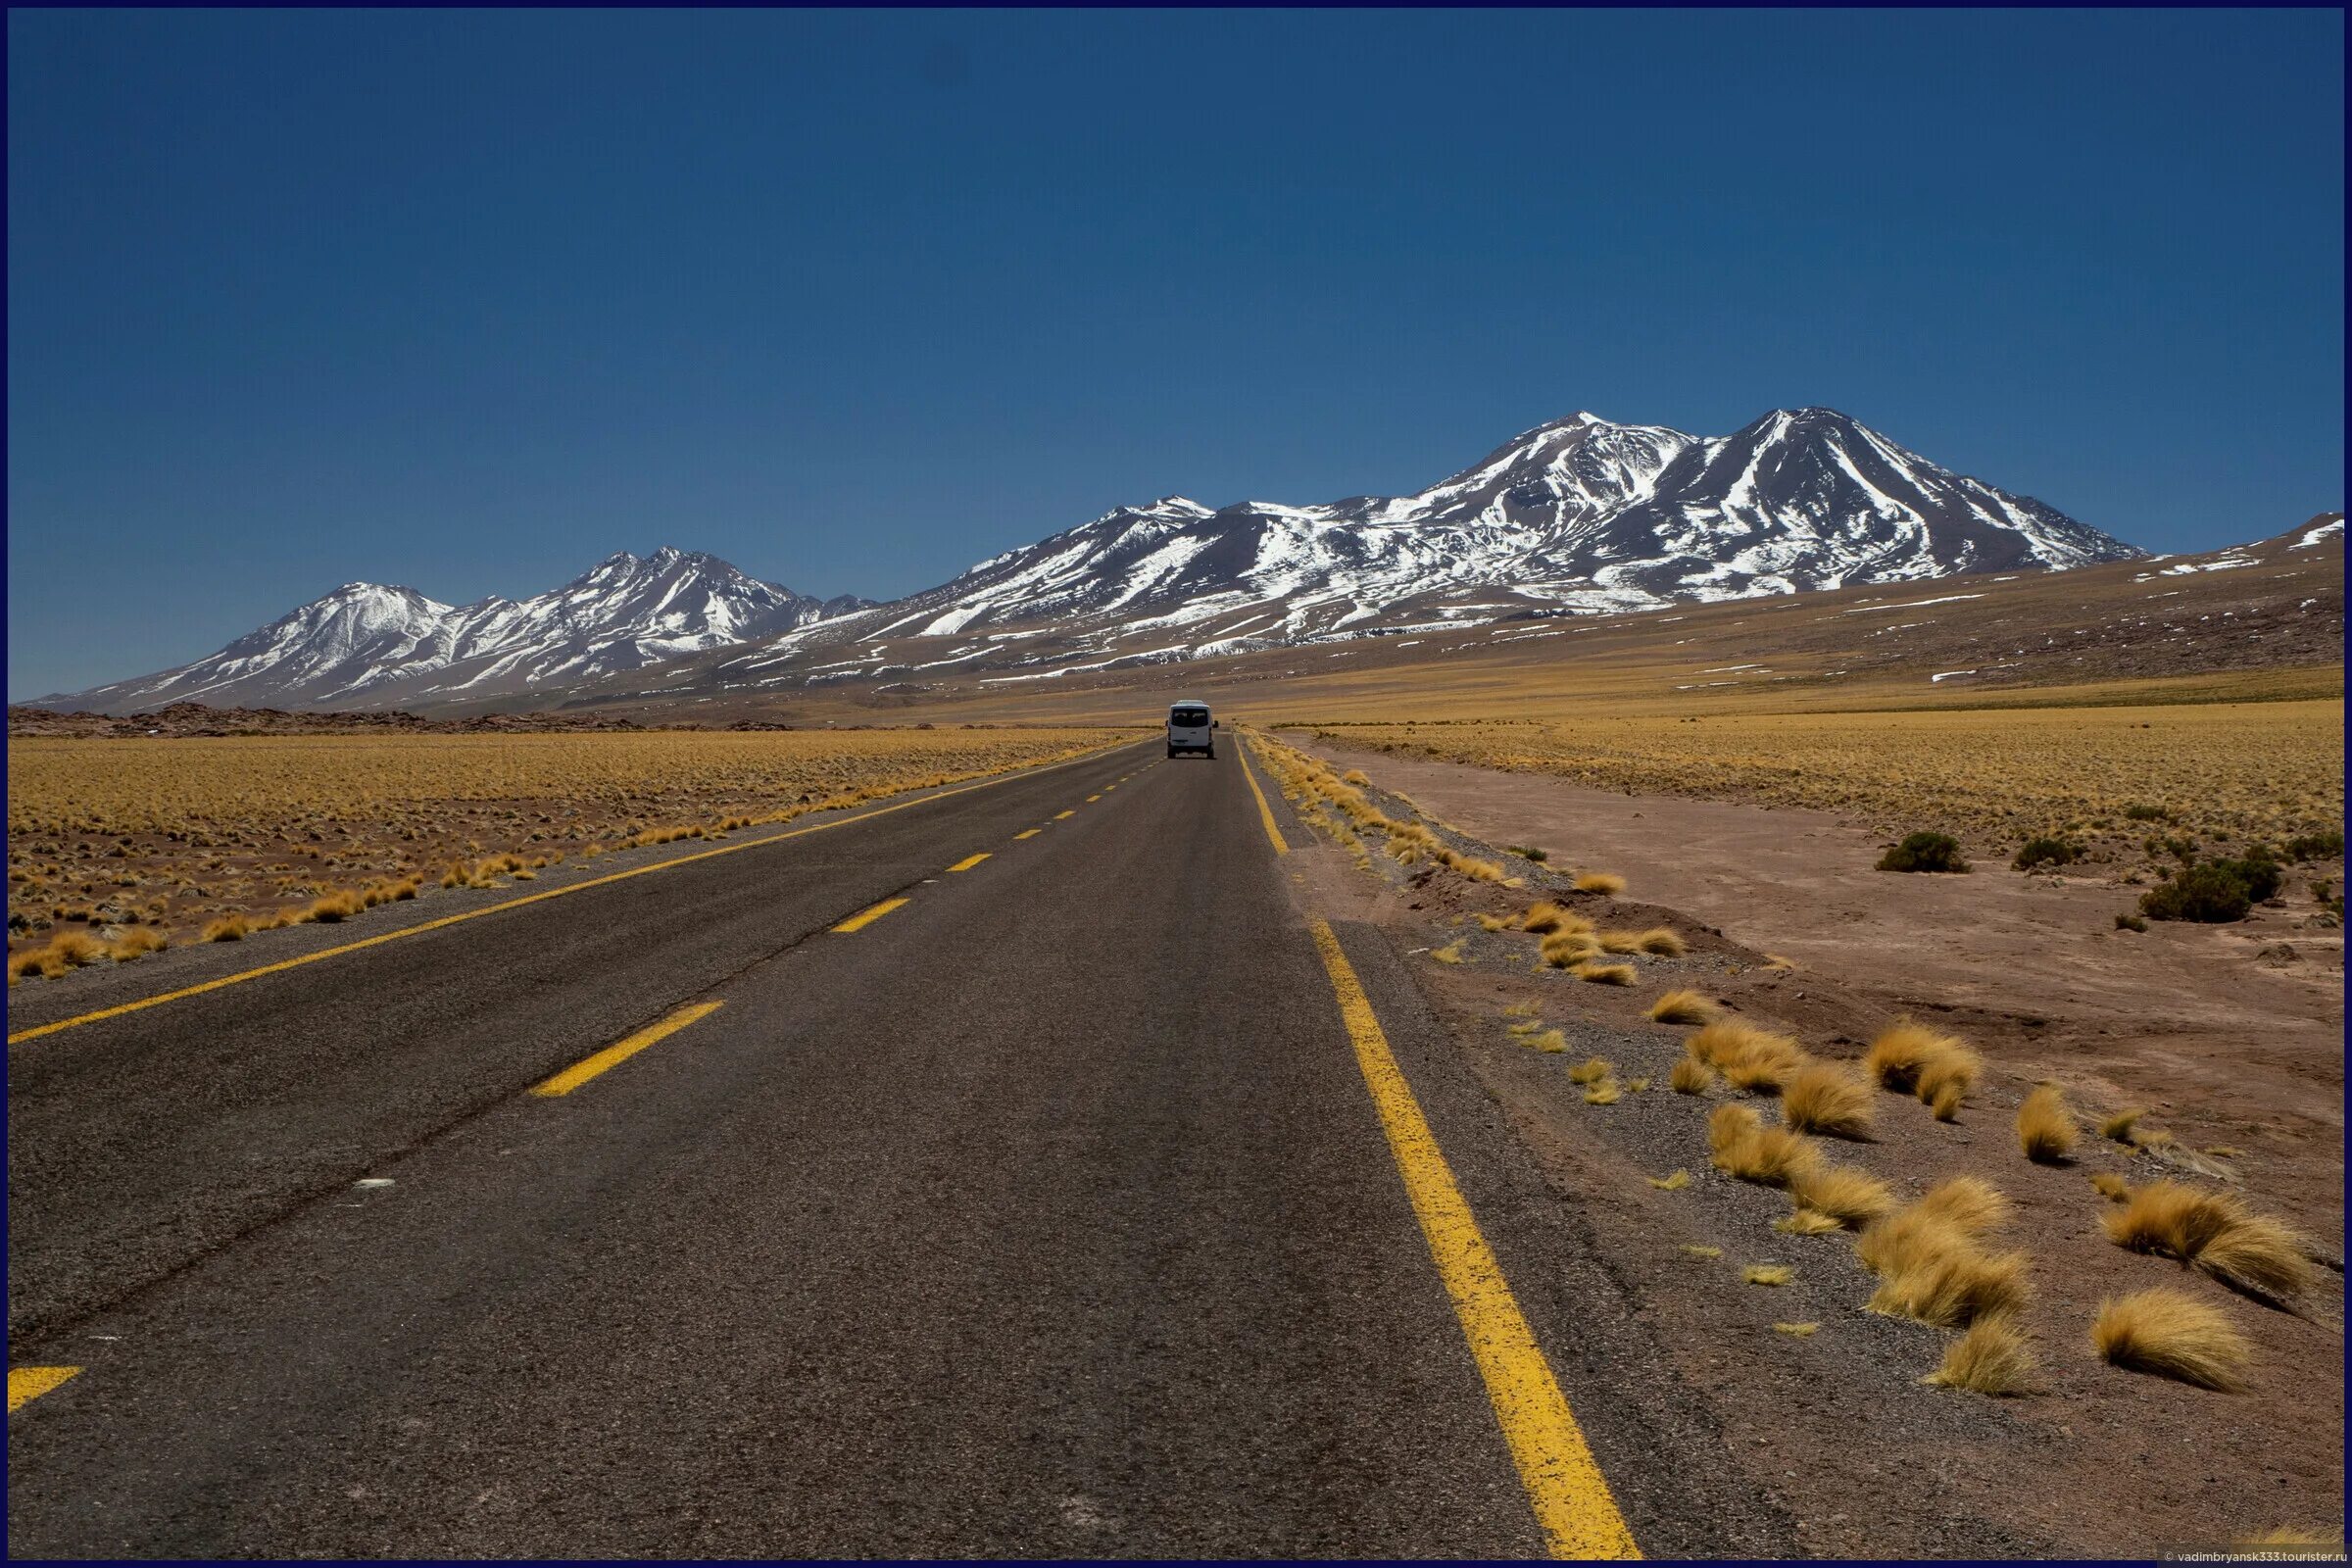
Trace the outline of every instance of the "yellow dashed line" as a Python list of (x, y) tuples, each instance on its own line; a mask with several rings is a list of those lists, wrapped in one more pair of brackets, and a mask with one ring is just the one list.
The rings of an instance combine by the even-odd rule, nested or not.
[(1015, 841), (1024, 840), (1033, 837), (1042, 832), (1042, 828), (1033, 828), (1014, 835)]
[(61, 1386), (79, 1374), (83, 1368), (73, 1366), (28, 1366), (10, 1368), (8, 1376), (8, 1411), (13, 1414), (24, 1404)]
[(1097, 752), (1055, 763), (1010, 772), (915, 799), (756, 840), (730, 844), (433, 919), (361, 940), (314, 952), (182, 988), (8, 1034), (7, 1044), (15, 1044), (93, 1022), (115, 1017), (416, 935), (647, 874), (816, 833), (1091, 760)]
[(1069, 818), (1075, 814), (1074, 808), (1057, 812), (1054, 820), (1057, 821)]
[(713, 1002), (683, 1006), (658, 1022), (590, 1056), (528, 1091), (534, 1096), (551, 1098), (566, 1095), (640, 1052), (716, 1010), (722, 1004)]
[(851, 917), (831, 928), (832, 932), (840, 934), (855, 933), (909, 902), (906, 897), (885, 900)]
[(1098, 801), (1102, 798), (1100, 794), (1095, 794), (1086, 798), (1086, 803), (1090, 804)]
[(1279, 829), (1266, 798), (1249, 765), (1246, 745), (1235, 752), (1241, 761), (1243, 772), (1256, 801), (1264, 830), (1277, 856), (1288, 855), (1288, 846)]
[(991, 858), (989, 853), (979, 853), (971, 856), (948, 867), (949, 872), (960, 872), (969, 870)]
[(1398, 1170), (1488, 1392), (1496, 1417), (1553, 1557), (1637, 1559), (1642, 1554), (1526, 1320), (1450, 1170), (1354, 972), (1328, 923), (1317, 917), (1309, 925)]

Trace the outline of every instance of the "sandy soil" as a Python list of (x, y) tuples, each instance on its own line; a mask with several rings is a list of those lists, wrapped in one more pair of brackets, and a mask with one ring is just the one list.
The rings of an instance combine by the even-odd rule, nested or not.
[[(1539, 777), (1316, 748), (1477, 845), (1542, 844), (1553, 857), (1516, 893), (1442, 872), (1417, 881), (1380, 858), (1369, 875), (1328, 846), (1298, 858), (1313, 896), (1350, 917), (1384, 920), (1408, 947), (1462, 942), (1465, 963), (1419, 962), (1416, 977), (1572, 1212), (1610, 1240), (1623, 1282), (1690, 1388), (1719, 1412), (1729, 1466), (1778, 1498), (1823, 1555), (2135, 1555), (2222, 1546), (2279, 1527), (2341, 1531), (2343, 1470), (2341, 938), (2303, 906), (2262, 910), (2242, 927), (2112, 930), (2135, 889), (1984, 869), (1952, 878), (1872, 872), (1881, 840), (1824, 813), (1584, 791)], [(1955, 1125), (1938, 1124), (1908, 1098), (1880, 1095), (1878, 1138), (1835, 1152), (1911, 1195), (1961, 1171), (1990, 1179), (2020, 1205), (2001, 1243), (2028, 1252), (2035, 1295), (2025, 1319), (2043, 1370), (2043, 1393), (2005, 1401), (1922, 1388), (1946, 1337), (1861, 1310), (1872, 1284), (1842, 1236), (1791, 1237), (1770, 1229), (1788, 1202), (1709, 1167), (1702, 1103), (1663, 1090), (1686, 1030), (1649, 1023), (1642, 1009), (1666, 986), (1691, 986), (1833, 1057), (1850, 1055), (1902, 1011), (1964, 1035), (1986, 1053), (1990, 1070)], [(2086, 1113), (2142, 1103), (2198, 1157), (2256, 1206), (2301, 1225), (2335, 1261), (2298, 1312), (2255, 1302), (2166, 1260), (2128, 1252), (2105, 1241), (2088, 1174), (2109, 1170), (2134, 1183), (2184, 1172), (2091, 1135), (2067, 1166), (2029, 1164), (2011, 1127), (2019, 1099), (2042, 1077), (2057, 1078)], [(2219, 1395), (2105, 1366), (2085, 1339), (2101, 1297), (2171, 1284), (2224, 1308), (2259, 1357), (2246, 1393)], [(1517, 908), (1570, 866), (1627, 876), (1629, 897), (1582, 902), (1607, 926), (1672, 925), (1692, 942), (1687, 957), (1642, 960), (1636, 988), (1590, 986), (1532, 964), (1532, 939), (1465, 924), (1469, 912)], [(1587, 1105), (1565, 1069), (1592, 1054), (1652, 1086), (1606, 1107)], [(1532, 1002), (1569, 1039), (1567, 1052), (1544, 1055), (1508, 1034), (1503, 1006)], [(1798, 1278), (1779, 1291), (1741, 1285), (1740, 1263), (1791, 1263)], [(1642, 1180), (1680, 1167), (1691, 1185), (1667, 1193)], [(1779, 1321), (1818, 1321), (1810, 1338), (1775, 1333)], [(1720, 1259), (1694, 1259), (1685, 1246), (1722, 1248)]]

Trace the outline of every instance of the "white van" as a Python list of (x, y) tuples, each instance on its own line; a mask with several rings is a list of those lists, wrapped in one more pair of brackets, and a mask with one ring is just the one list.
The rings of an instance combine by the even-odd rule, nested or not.
[(1167, 757), (1172, 759), (1184, 752), (1199, 752), (1214, 760), (1214, 732), (1218, 726), (1205, 703), (1180, 700), (1171, 705), (1166, 729)]

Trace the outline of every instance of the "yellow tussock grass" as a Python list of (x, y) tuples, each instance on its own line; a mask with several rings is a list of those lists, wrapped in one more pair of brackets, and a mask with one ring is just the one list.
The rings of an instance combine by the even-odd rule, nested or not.
[(1717, 1015), (1717, 1009), (1709, 1000), (1697, 992), (1677, 988), (1661, 994), (1647, 1009), (1647, 1016), (1662, 1023), (1697, 1025), (1712, 1021)]
[(1529, 907), (1519, 918), (1520, 928), (1534, 934), (1542, 935), (1564, 932), (1577, 933), (1591, 932), (1592, 923), (1549, 901), (1540, 901)]
[(1677, 933), (1665, 927), (1653, 927), (1639, 933), (1636, 940), (1642, 952), (1655, 956), (1679, 956), (1687, 953), (1686, 945)]
[(202, 929), (201, 940), (208, 943), (217, 942), (238, 941), (244, 939), (253, 928), (251, 922), (242, 915), (232, 914), (211, 921)]
[(1593, 1056), (1570, 1069), (1568, 1075), (1571, 1081), (1580, 1084), (1593, 1083), (1609, 1076), (1612, 1070), (1611, 1064), (1602, 1058)]
[(366, 906), (361, 895), (348, 888), (327, 894), (316, 900), (308, 906), (307, 917), (311, 920), (326, 923), (334, 923), (360, 913)]
[(1787, 1186), (1819, 1164), (1818, 1152), (1808, 1140), (1781, 1126), (1764, 1126), (1753, 1110), (1741, 1103), (1720, 1104), (1711, 1116), (1708, 1129), (1713, 1163), (1736, 1178), (1770, 1186)]
[(1686, 1053), (1717, 1069), (1733, 1087), (1775, 1093), (1807, 1057), (1794, 1039), (1763, 1030), (1740, 1021), (1724, 1019), (1703, 1026), (1686, 1041)]
[(2311, 1288), (2315, 1275), (2300, 1236), (2278, 1220), (2251, 1211), (2231, 1194), (2192, 1188), (2165, 1178), (2132, 1191), (2122, 1206), (2102, 1216), (2109, 1239), (2126, 1249), (2168, 1255), (2198, 1268), (2231, 1288), (2260, 1297), (2291, 1300)]
[(1850, 1228), (1859, 1228), (1889, 1213), (1897, 1206), (1891, 1190), (1876, 1176), (1851, 1166), (1824, 1164), (1799, 1173), (1790, 1188), (1792, 1199), (1804, 1207), (1826, 1215)]
[(2120, 1143), (2131, 1145), (2136, 1142), (2134, 1134), (2137, 1122), (2147, 1113), (2143, 1107), (2131, 1107), (2113, 1113), (2101, 1121), (2099, 1130), (2102, 1137)]
[(1541, 943), (1540, 954), (1544, 963), (1556, 968), (1568, 968), (1598, 956), (1600, 949), (1588, 934), (1561, 932), (1545, 936)]
[(1623, 893), (1627, 885), (1622, 876), (1606, 872), (1587, 872), (1575, 878), (1573, 885), (1577, 891), (1611, 896)]
[(1458, 964), (1464, 961), (1463, 942), (1460, 938), (1450, 944), (1434, 950), (1429, 955), (1434, 960), (1448, 964)]
[(1931, 1386), (1959, 1389), (1990, 1396), (2017, 1396), (2034, 1392), (2039, 1369), (2029, 1344), (2010, 1316), (1994, 1315), (1981, 1318), (1948, 1346), (1938, 1368), (1921, 1381)]
[(1961, 1042), (1904, 1018), (1876, 1038), (1863, 1058), (1864, 1069), (1882, 1088), (1900, 1093), (1914, 1092), (1922, 1069), (1932, 1060)]
[(2218, 1308), (2177, 1290), (2160, 1287), (2103, 1300), (2090, 1333), (2095, 1353), (2112, 1364), (2216, 1390), (2230, 1391), (2239, 1388), (2251, 1353), (2249, 1345)]
[(1989, 1255), (1979, 1250), (1952, 1227), (1931, 1225), (1922, 1232), (1923, 1247), (1904, 1269), (1883, 1275), (1880, 1286), (1867, 1304), (1870, 1310), (1950, 1328), (1967, 1327), (1984, 1317), (2022, 1310), (2030, 1294), (2024, 1252)]
[(1631, 986), (1636, 982), (1637, 972), (1632, 965), (1586, 961), (1574, 965), (1570, 971), (1576, 978), (1591, 983), (1618, 986)]
[(1745, 1283), (1759, 1286), (1776, 1287), (1784, 1286), (1791, 1282), (1795, 1272), (1790, 1266), (1772, 1264), (1748, 1264), (1742, 1268), (1742, 1278)]
[(1620, 955), (1632, 955), (1642, 952), (1641, 933), (1618, 930), (1601, 930), (1595, 934), (1595, 940), (1605, 953)]
[(1715, 1078), (1713, 1070), (1705, 1063), (1687, 1055), (1678, 1059), (1669, 1073), (1669, 1085), (1675, 1092), (1688, 1095), (1702, 1095), (1713, 1085)]
[(1536, 1049), (1545, 1054), (1561, 1054), (1567, 1050), (1567, 1044), (1563, 1032), (1557, 1028), (1544, 1031), (1531, 1039), (1530, 1044)]
[(1809, 1337), (1816, 1333), (1821, 1325), (1817, 1322), (1775, 1322), (1772, 1327), (1776, 1333), (1795, 1338)]
[(1784, 1121), (1794, 1130), (1859, 1140), (1869, 1138), (1874, 1114), (1869, 1083), (1844, 1066), (1815, 1059), (1796, 1068), (1782, 1086), (1781, 1100)]
[(2063, 1092), (2057, 1085), (2043, 1084), (2033, 1090), (2021, 1103), (2017, 1118), (2017, 1129), (2023, 1150), (2029, 1159), (2038, 1163), (2055, 1164), (2069, 1157), (2077, 1143), (2079, 1132), (2075, 1118), (2065, 1101)]
[(1606, 1105), (1618, 1102), (1621, 1097), (1619, 1086), (1612, 1080), (1604, 1079), (1587, 1088), (1584, 1098), (1588, 1104)]
[(1489, 932), (1494, 932), (1510, 929), (1514, 922), (1507, 916), (1500, 916), (1482, 912), (1474, 916), (1481, 928)]
[(1707, 1260), (1720, 1259), (1724, 1253), (1722, 1248), (1693, 1244), (1682, 1244), (1680, 1250), (1694, 1257)]
[(1628, 1093), (1643, 1093), (1649, 1089), (1652, 1081), (1648, 1076), (1629, 1078), (1625, 1086)]
[(1917, 1205), (1923, 1213), (1947, 1221), (1969, 1235), (1981, 1235), (2007, 1223), (2015, 1206), (2004, 1194), (1980, 1177), (1963, 1175), (1947, 1178), (1927, 1191)]
[(1664, 1191), (1677, 1191), (1688, 1187), (1690, 1179), (1688, 1169), (1679, 1168), (1663, 1178), (1655, 1177), (1645, 1178), (1650, 1186)]
[(2103, 1197), (2112, 1201), (2123, 1202), (2129, 1200), (2132, 1190), (2123, 1177), (2113, 1172), (2093, 1172), (2089, 1178), (2090, 1186)]
[(1795, 1235), (1819, 1235), (1835, 1233), (1844, 1228), (1838, 1219), (1814, 1209), (1801, 1207), (1772, 1224), (1776, 1231)]
[(127, 961), (169, 946), (169, 942), (163, 933), (151, 927), (137, 926), (125, 930), (122, 934), (106, 945), (106, 956), (115, 961)]
[(1504, 1006), (1501, 1014), (1506, 1017), (1523, 1018), (1534, 1018), (1541, 1014), (1541, 1004), (1530, 999)]

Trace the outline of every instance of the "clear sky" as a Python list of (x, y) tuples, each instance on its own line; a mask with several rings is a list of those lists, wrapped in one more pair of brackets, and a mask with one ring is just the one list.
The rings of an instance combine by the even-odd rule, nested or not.
[(9, 17), (9, 695), (83, 686), (185, 662), (349, 579), (403, 583), (449, 602), (551, 588), (615, 549), (703, 548), (803, 591), (892, 597), (1132, 500), (1313, 501), (1422, 488), (1524, 428), (1576, 411), (1721, 435), (1774, 407), (1835, 405), (1926, 455), (2155, 550), (2189, 550), (2275, 533), (2343, 501), (2343, 20), (2340, 12), (373, 14), (13, 11)]

